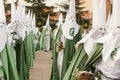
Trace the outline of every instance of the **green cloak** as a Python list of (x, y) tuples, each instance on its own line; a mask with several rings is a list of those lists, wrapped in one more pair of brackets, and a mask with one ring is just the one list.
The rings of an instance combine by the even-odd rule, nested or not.
[(62, 34), (61, 26), (58, 30), (57, 35), (56, 33), (56, 37), (54, 37), (53, 41), (54, 45), (53, 43), (52, 54), (52, 59), (53, 57), (52, 61), (52, 65), (51, 74), (50, 80), (59, 80), (59, 76), (58, 72), (57, 63), (58, 52), (56, 51), (57, 43), (60, 39)]
[(2, 61), (3, 66), (0, 66), (2, 70), (0, 71), (4, 73), (4, 75), (2, 74), (4, 76), (5, 80), (10, 80), (9, 77), (8, 62), (8, 60), (7, 51), (8, 53), (7, 49), (7, 45), (5, 45), (4, 49), (0, 52), (0, 56)]
[[(12, 46), (7, 43), (5, 46), (5, 47), (2, 51), (1, 53), (0, 51), (0, 55), (3, 65), (4, 66), (0, 66), (1, 71), (0, 69), (1, 74), (0, 72), (0, 74), (4, 76), (5, 80), (19, 80), (19, 78), (16, 65), (15, 63), (16, 63), (15, 59), (14, 50), (13, 46)], [(5, 74), (2, 74), (3, 73)]]
[(11, 80), (19, 80), (19, 78), (16, 64), (15, 56), (14, 51), (14, 47), (9, 45), (9, 44), (6, 45), (7, 49), (8, 60), (8, 64), (9, 78)]
[(77, 50), (75, 55), (72, 60), (70, 65), (65, 75), (63, 80), (74, 80), (74, 77), (72, 75), (75, 71), (77, 68), (82, 71), (86, 70), (85, 71), (87, 70), (92, 71), (92, 65), (96, 62), (99, 57), (100, 59), (102, 49), (102, 45), (101, 44), (97, 44), (96, 48), (94, 50), (90, 56), (89, 58), (87, 54), (88, 53), (86, 53), (84, 48), (84, 44), (80, 44)]
[(64, 55), (63, 59), (62, 70), (61, 79), (63, 80), (63, 78), (68, 68), (75, 53), (76, 52), (75, 45), (82, 37), (81, 38), (81, 34), (80, 29), (79, 31), (75, 37), (74, 36), (73, 40), (68, 40), (67, 38), (65, 42)]
[[(40, 46), (40, 50), (42, 50), (46, 48), (46, 44), (45, 39), (46, 34), (45, 34), (47, 30), (46, 28), (44, 29), (43, 27), (43, 30), (41, 34), (40, 43), (39, 41)], [(52, 39), (52, 30), (50, 30), (50, 39)], [(49, 41), (51, 42), (50, 46), (52, 49), (52, 40)]]
[(25, 52), (26, 50), (25, 54), (26, 53), (25, 55), (26, 59), (26, 63), (28, 68), (33, 66), (33, 60), (35, 57), (35, 52), (34, 39), (34, 35), (31, 31), (30, 34), (27, 36), (26, 37), (24, 42), (25, 46)]
[(21, 38), (20, 41), (19, 39), (15, 47), (16, 55), (17, 64), (17, 68), (20, 80), (27, 80), (28, 78), (28, 77), (27, 73), (30, 73), (28, 72), (27, 71), (27, 67), (26, 63), (25, 58), (26, 60), (25, 53), (26, 55), (24, 40), (23, 42)]
[(45, 35), (46, 29), (43, 29), (42, 34), (41, 32), (40, 44), (40, 50), (44, 49), (46, 47), (45, 44)]

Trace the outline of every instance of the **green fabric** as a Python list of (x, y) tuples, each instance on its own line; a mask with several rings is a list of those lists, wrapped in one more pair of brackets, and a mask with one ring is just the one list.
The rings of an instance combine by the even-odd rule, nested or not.
[(53, 48), (53, 46), (54, 42), (53, 44), (54, 39), (52, 30), (51, 29), (50, 36), (50, 48), (52, 51)]
[(14, 52), (14, 48), (8, 44), (6, 45), (7, 49), (8, 61), (8, 65), (9, 75), (9, 79), (12, 80), (19, 80), (19, 78), (16, 65), (15, 62), (16, 64)]
[(40, 37), (39, 35), (38, 42), (36, 45), (35, 50), (36, 51), (40, 50), (40, 43), (39, 43), (41, 35)]
[(46, 29), (43, 29), (42, 34), (41, 32), (40, 44), (40, 50), (45, 49), (46, 45), (45, 44), (45, 35)]
[[(82, 57), (83, 56), (79, 57), (78, 62), (80, 60), (79, 64), (76, 64), (79, 66), (75, 66), (73, 73), (74, 73), (74, 71), (78, 68), (80, 69), (78, 70), (85, 71), (93, 71), (93, 65), (101, 56), (101, 52), (103, 48), (101, 44), (97, 44), (97, 45), (94, 50), (89, 57), (86, 57), (86, 55), (83, 50), (83, 52), (80, 52), (85, 55)], [(72, 75), (70, 80), (74, 80), (74, 78)]]
[[(45, 34), (47, 30), (46, 28), (44, 29), (43, 30), (41, 34), (40, 43), (39, 41), (40, 46), (40, 50), (45, 49), (46, 48), (46, 44), (45, 40), (46, 42), (45, 38), (46, 34)], [(53, 44), (52, 46), (53, 42), (52, 43), (53, 39), (52, 41), (53, 37), (52, 30), (50, 30), (50, 47), (52, 50)]]
[(76, 36), (75, 36), (73, 40), (70, 40), (66, 39), (64, 53), (63, 62), (62, 66), (62, 70), (61, 79), (63, 80), (63, 78), (68, 68), (75, 53), (76, 52), (75, 45), (82, 37), (81, 36), (80, 29), (78, 33)]
[(83, 70), (91, 70), (92, 65), (94, 64), (97, 59), (102, 55), (98, 53), (100, 53), (101, 50), (102, 52), (102, 45), (101, 44), (97, 44), (96, 48), (95, 49), (92, 53), (88, 59), (88, 57), (87, 53), (86, 53), (84, 48), (84, 44), (80, 44), (76, 52), (74, 57), (73, 58), (69, 67), (63, 79), (64, 80), (74, 80), (73, 75), (72, 77), (72, 73), (74, 73), (74, 72), (77, 68), (82, 71)]
[[(84, 49), (84, 48), (83, 44), (80, 44), (73, 58), (67, 71), (63, 79), (64, 80), (70, 80), (70, 79), (72, 75), (73, 71), (75, 71), (77, 67), (78, 67), (80, 63), (83, 63), (83, 61), (87, 60), (85, 59), (88, 58)], [(86, 58), (85, 58), (85, 57), (86, 57)]]
[(4, 70), (3, 66), (0, 66), (0, 77), (4, 77)]
[(57, 65), (57, 60), (58, 54), (56, 50), (57, 44), (56, 43), (60, 40), (62, 33), (62, 31), (60, 27), (56, 35), (56, 36), (53, 40), (54, 45), (53, 43), (52, 53), (53, 61), (52, 59), (52, 64), (51, 75), (50, 80), (59, 80), (59, 77)]
[(1, 53), (0, 51), (0, 57), (2, 61), (3, 65), (4, 66), (0, 67), (0, 75), (3, 75), (4, 72), (4, 76), (5, 80), (19, 80), (19, 78), (17, 68), (15, 63), (16, 63), (15, 59), (14, 50), (13, 46), (12, 46), (7, 43), (5, 46), (5, 47), (2, 51)]
[(10, 80), (9, 77), (8, 64), (7, 49), (5, 44), (5, 48), (1, 51), (3, 52), (0, 52), (0, 54), (3, 66), (4, 70), (4, 76), (5, 80)]
[(94, 50), (87, 61), (85, 65), (80, 69), (85, 70), (86, 70), (90, 71), (92, 66), (96, 61), (102, 57), (102, 54), (103, 44), (97, 44), (96, 48)]
[(28, 68), (32, 66), (33, 66), (33, 60), (35, 57), (35, 52), (34, 39), (35, 37), (31, 31), (30, 34), (25, 38), (25, 42), (24, 40), (26, 55), (25, 53), (26, 59), (26, 63)]
[(16, 55), (17, 64), (17, 68), (20, 80), (27, 80), (28, 76), (28, 75), (26, 74), (30, 72), (27, 72), (27, 66), (25, 60), (25, 53), (26, 55), (25, 51), (25, 47), (24, 40), (23, 42), (21, 38), (17, 43), (15, 47)]

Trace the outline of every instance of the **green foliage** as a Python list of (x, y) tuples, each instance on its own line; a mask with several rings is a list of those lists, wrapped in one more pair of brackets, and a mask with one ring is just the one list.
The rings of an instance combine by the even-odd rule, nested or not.
[[(51, 7), (46, 6), (44, 2), (46, 0), (24, 0), (27, 2), (32, 4), (32, 6), (27, 6), (27, 8), (34, 12), (36, 15), (37, 20), (36, 24), (40, 26), (37, 27), (43, 27), (43, 24), (44, 26), (48, 15), (49, 13), (50, 15), (53, 14), (53, 8), (55, 7), (51, 6)], [(38, 21), (39, 23), (37, 23)], [(47, 11), (46, 12), (46, 10), (47, 10)], [(41, 21), (42, 22), (40, 22), (40, 21)]]

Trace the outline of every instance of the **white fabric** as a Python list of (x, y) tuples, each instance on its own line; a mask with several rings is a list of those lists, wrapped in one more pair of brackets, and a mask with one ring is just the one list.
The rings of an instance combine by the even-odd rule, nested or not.
[(45, 37), (44, 35), (45, 38), (46, 48), (46, 50), (50, 50), (50, 36), (51, 28), (49, 24), (49, 14), (47, 20), (45, 27), (44, 25), (43, 28), (44, 29), (46, 29), (45, 33)]
[(45, 40), (46, 46), (46, 50), (50, 50), (50, 33), (51, 29), (48, 29), (45, 33)]
[(101, 19), (100, 12), (100, 8), (98, 2), (98, 0), (93, 0), (93, 27), (97, 27), (98, 25), (101, 26), (101, 22), (100, 24)]
[(111, 34), (108, 34), (104, 36), (96, 41), (96, 43), (101, 43), (102, 44), (106, 43), (109, 38), (110, 38)]
[[(57, 63), (59, 75), (59, 80), (61, 80), (61, 78), (62, 66), (64, 53), (64, 49), (58, 52), (58, 54)], [(65, 38), (62, 34), (60, 41), (64, 42), (63, 43), (63, 47), (65, 48)]]
[(50, 16), (48, 15), (47, 19), (46, 26), (49, 25), (50, 25), (50, 21), (49, 20)]
[(106, 0), (99, 0), (101, 1), (100, 4), (100, 15), (103, 15), (101, 16), (103, 17), (100, 16), (101, 20), (99, 22), (103, 24), (101, 25), (106, 25)]
[(7, 41), (7, 34), (4, 29), (0, 27), (0, 52), (3, 50)]
[(58, 66), (57, 64), (58, 68), (59, 76), (59, 80), (61, 80), (61, 76), (62, 66), (63, 59), (64, 53), (63, 55), (64, 50), (60, 50), (62, 51), (59, 51), (57, 60)]
[(17, 21), (16, 8), (15, 4), (12, 0), (11, 5), (11, 22)]
[(96, 41), (107, 34), (107, 31), (105, 27), (106, 23), (103, 21), (106, 21), (106, 10), (102, 9), (106, 7), (106, 3), (105, 5), (106, 1), (105, 3), (106, 0), (101, 0), (101, 4), (99, 7), (98, 0), (93, 0), (93, 28), (90, 32), (90, 33), (86, 35), (83, 39), (79, 41), (76, 45), (77, 46), (82, 43), (84, 43), (84, 47), (86, 52), (88, 55), (89, 56), (92, 51), (93, 51), (96, 45)]
[[(120, 19), (120, 13), (119, 8), (120, 10), (119, 6), (120, 0), (113, 0), (113, 12), (112, 16), (113, 14), (112, 18), (113, 16), (113, 21), (112, 25), (113, 25), (115, 26), (111, 26), (111, 31), (108, 36), (105, 37), (106, 39), (105, 43), (104, 41), (102, 42), (104, 42), (102, 53), (104, 62), (108, 62), (111, 58), (111, 54), (113, 50), (114, 51), (116, 47), (117, 49), (120, 45), (120, 41), (119, 43), (120, 39), (120, 34), (119, 36), (120, 32), (120, 23), (119, 25), (120, 21), (119, 23)], [(109, 66), (115, 66), (115, 63), (118, 59), (119, 61), (119, 58), (120, 54), (116, 54), (114, 62), (114, 64)], [(104, 40), (104, 38), (102, 39), (101, 40), (101, 41), (98, 42), (101, 42), (102, 40)]]
[(30, 14), (30, 10), (28, 10), (28, 14), (26, 14), (26, 18), (27, 24), (29, 22)]
[[(22, 19), (22, 22), (25, 23), (26, 23), (26, 19), (25, 15), (26, 17), (25, 13), (26, 9), (25, 6), (21, 5), (22, 9), (22, 17), (21, 15)], [(32, 23), (32, 22), (33, 21), (29, 22)]]
[(106, 28), (101, 28), (103, 27), (99, 28), (95, 28), (91, 30), (89, 34), (88, 34), (75, 45), (77, 46), (82, 43), (84, 43), (84, 46), (86, 53), (87, 51), (88, 57), (90, 54), (94, 49), (96, 45), (96, 41), (107, 34)]
[[(75, 37), (79, 30), (79, 25), (76, 23), (74, 18), (71, 18), (68, 22), (64, 23), (62, 27), (62, 32), (64, 36), (68, 39), (73, 40), (74, 36)], [(71, 31), (73, 33), (74, 34), (70, 35)]]
[(38, 31), (38, 27), (37, 29), (36, 26), (35, 21), (36, 23), (35, 19), (35, 15), (34, 13), (32, 20), (32, 30), (35, 35), (36, 35)]
[(58, 27), (58, 29), (60, 25), (63, 24), (63, 19), (62, 12), (59, 16)]
[(69, 11), (67, 10), (65, 21), (66, 23), (69, 19), (68, 20), (69, 17)]
[(75, 4), (75, 0), (70, 0), (69, 11), (69, 17), (70, 15), (69, 19), (71, 17), (75, 18), (76, 21), (76, 9)]
[[(106, 43), (104, 43), (103, 47), (104, 46), (102, 51), (103, 59), (105, 62), (108, 62), (111, 57), (111, 53), (112, 53), (112, 51), (114, 51), (115, 48), (118, 48), (120, 46), (120, 35), (117, 35), (120, 34), (119, 32), (120, 32), (119, 30), (118, 33), (116, 32), (117, 29), (114, 30), (114, 32), (116, 32), (115, 34), (109, 34), (109, 36), (108, 35), (106, 39), (107, 40)], [(120, 58), (119, 56), (120, 56), (120, 54), (116, 54), (116, 57), (115, 57), (114, 64), (117, 60), (119, 60)], [(111, 66), (115, 66), (115, 64), (111, 65)], [(115, 34), (117, 34), (115, 35)], [(107, 54), (106, 54), (107, 53)]]
[(104, 78), (101, 80), (109, 80), (110, 77), (111, 79), (110, 80), (116, 79), (120, 79), (120, 60), (118, 60), (115, 64), (115, 66), (111, 66), (114, 62), (114, 61), (110, 59), (108, 62), (104, 62), (102, 59), (96, 64), (96, 68), (100, 70), (102, 73), (102, 75), (105, 75), (101, 78)]
[(0, 0), (0, 22), (4, 22), (2, 23), (6, 24), (6, 20), (5, 11), (3, 0)]
[(113, 26), (117, 26), (120, 25), (120, 21), (119, 23), (120, 19), (120, 10), (119, 12), (120, 8), (119, 6), (120, 4), (120, 0), (113, 0), (113, 13), (112, 11), (113, 15)]
[(68, 39), (73, 40), (73, 39), (76, 35), (78, 33), (79, 29), (80, 26), (76, 23), (76, 18), (75, 13), (76, 15), (75, 8), (75, 0), (70, 0), (70, 4), (69, 9), (68, 18), (67, 19), (69, 20), (65, 21), (65, 22), (62, 27), (62, 32), (64, 36)]
[[(96, 45), (95, 40), (91, 38), (88, 39), (90, 40), (87, 40), (84, 44), (84, 48), (87, 54), (90, 55), (90, 54), (94, 49)], [(88, 46), (89, 46), (89, 47), (88, 48)]]
[(63, 19), (62, 12), (59, 16), (59, 19), (57, 27), (54, 33), (54, 37), (56, 37), (57, 34), (59, 29), (63, 24)]

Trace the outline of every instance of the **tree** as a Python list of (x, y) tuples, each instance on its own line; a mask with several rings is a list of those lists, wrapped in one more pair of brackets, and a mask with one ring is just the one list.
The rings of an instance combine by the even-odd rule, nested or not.
[(27, 6), (27, 8), (31, 10), (35, 13), (36, 13), (36, 16), (38, 25), (36, 25), (40, 27), (44, 25), (45, 25), (45, 24), (48, 14), (53, 15), (52, 12), (53, 14), (53, 9), (54, 7), (53, 6), (49, 7), (45, 5), (44, 0), (24, 0), (27, 2), (32, 4), (32, 6)]

